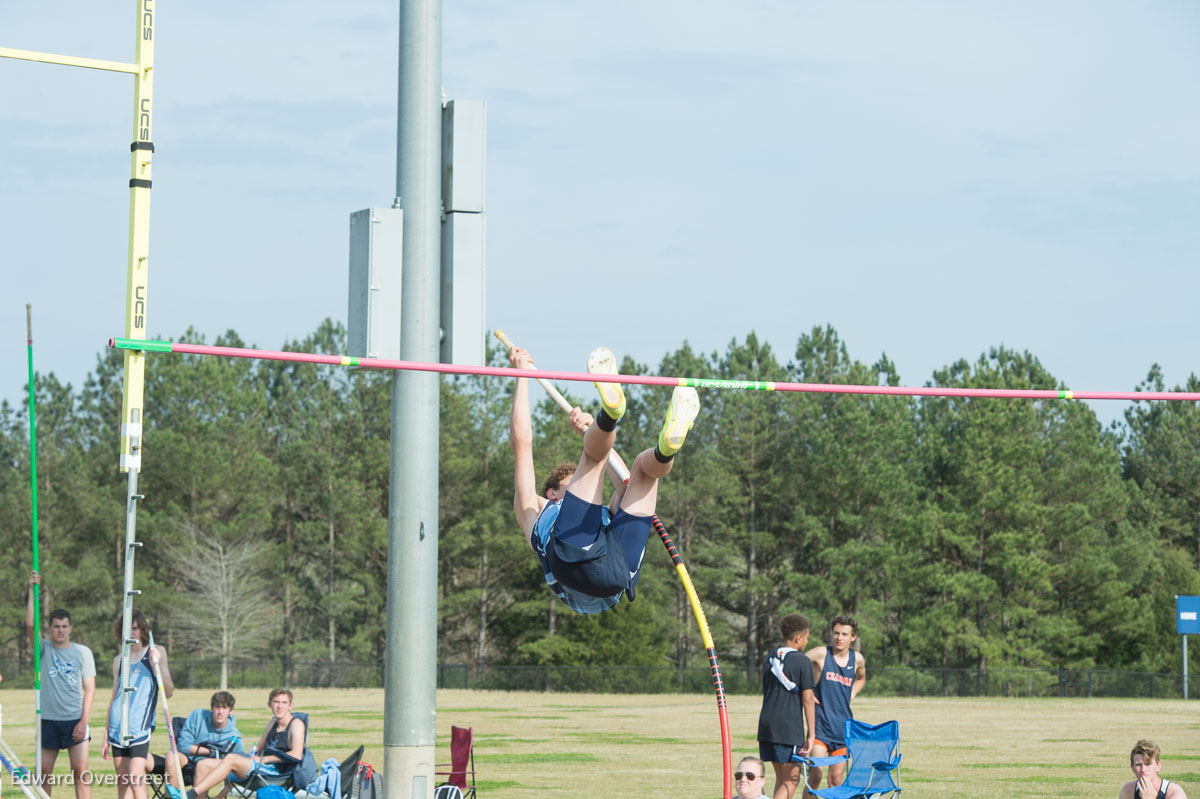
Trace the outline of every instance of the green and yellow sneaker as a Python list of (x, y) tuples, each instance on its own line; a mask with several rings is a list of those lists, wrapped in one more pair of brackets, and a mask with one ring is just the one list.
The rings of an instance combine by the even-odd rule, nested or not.
[(698, 414), (700, 407), (698, 393), (695, 388), (681, 386), (675, 388), (657, 444), (658, 451), (664, 456), (671, 457), (679, 451)]
[[(625, 412), (627, 405), (625, 396), (621, 384), (606, 382), (593, 382), (599, 392), (604, 412), (614, 421), (620, 419)], [(608, 348), (602, 346), (595, 349), (590, 353), (587, 364), (587, 371), (592, 374), (618, 374), (615, 356)]]

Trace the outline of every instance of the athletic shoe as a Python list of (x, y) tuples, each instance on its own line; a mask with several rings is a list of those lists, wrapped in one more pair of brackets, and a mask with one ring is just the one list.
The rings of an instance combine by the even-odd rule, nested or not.
[[(620, 383), (598, 382), (593, 382), (599, 392), (604, 412), (614, 420), (619, 420), (625, 412), (627, 405), (625, 395)], [(615, 357), (613, 353), (606, 347), (598, 347), (590, 353), (587, 364), (587, 371), (592, 374), (607, 374), (614, 375), (618, 374)]]
[(697, 391), (691, 387), (680, 386), (675, 388), (658, 441), (657, 449), (665, 456), (672, 456), (679, 451), (699, 412), (700, 404)]

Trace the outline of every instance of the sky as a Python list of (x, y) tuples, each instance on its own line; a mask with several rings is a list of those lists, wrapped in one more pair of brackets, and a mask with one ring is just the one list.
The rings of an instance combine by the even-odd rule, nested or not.
[[(574, 3), (446, 0), (443, 11), (444, 95), (487, 102), (487, 322), (531, 349), (541, 368), (582, 372), (588, 350), (601, 343), (650, 367), (683, 344), (712, 353), (755, 331), (785, 363), (813, 325), (834, 325), (854, 358), (870, 364), (886, 352), (907, 385), (922, 385), (941, 367), (999, 345), (1032, 352), (1063, 383), (1076, 390), (1132, 390), (1158, 362), (1170, 387), (1199, 371), (1195, 306), (1200, 286), (1200, 6), (1192, 2), (814, 2), (810, 0)], [(210, 340), (232, 328), (252, 346), (276, 349), (347, 313), (349, 213), (390, 203), (395, 193), (398, 2), (156, 2), (155, 118), (148, 313), (150, 335), (177, 338), (192, 326)], [(124, 319), (133, 85), (126, 75), (0, 58), (0, 342), (0, 398), (22, 404), (26, 379), (25, 303), (33, 304), (36, 367), (78, 387)], [(133, 62), (135, 4), (127, 0), (60, 0), (52, 25), (38, 3), (0, 3), (0, 46)], [(1121, 417), (1122, 404), (1093, 403), (1102, 422)]]

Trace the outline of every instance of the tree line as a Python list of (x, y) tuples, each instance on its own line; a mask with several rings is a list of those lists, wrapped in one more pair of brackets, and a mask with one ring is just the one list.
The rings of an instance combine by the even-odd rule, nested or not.
[[(1200, 408), (1193, 402), (1134, 403), (1122, 422), (1103, 427), (1089, 406), (1077, 402), (750, 392), (703, 390), (702, 412), (675, 469), (660, 488), (659, 513), (692, 574), (723, 663), (754, 669), (775, 641), (781, 615), (804, 612), (818, 628), (843, 611), (859, 618), (861, 646), (878, 666), (1178, 670), (1174, 596), (1200, 593)], [(388, 373), (268, 361), (151, 355), (147, 370), (145, 451), (138, 507), (137, 602), (175, 658), (278, 659), (280, 663), (378, 661), (384, 657), (390, 385)], [(507, 439), (512, 380), (448, 375), (441, 380), (438, 659), (479, 665), (611, 665), (700, 667), (707, 663), (686, 596), (661, 544), (650, 539), (637, 600), (597, 616), (577, 616), (552, 597), (512, 515), (512, 455)], [(49, 374), (37, 374), (38, 494), (44, 605), (72, 610), (76, 639), (93, 646), (102, 665), (116, 651), (125, 529), (125, 481), (116, 469), (122, 355), (105, 351), (79, 390)], [(720, 352), (698, 353), (686, 343), (662, 358), (654, 373), (731, 379), (898, 385), (901, 378), (886, 354), (870, 365), (854, 359), (832, 326), (801, 334), (785, 360), (752, 333)], [(0, 587), (0, 658), (32, 659), (23, 631), (26, 577), (31, 565), (31, 506), (26, 409), (0, 403), (1, 562), (8, 577)], [(998, 347), (935, 371), (930, 386), (1063, 389), (1033, 354)], [(536, 465), (539, 473), (578, 457), (579, 443), (560, 410), (533, 385)], [(655, 439), (670, 390), (632, 386), (617, 441), (627, 460)], [(344, 353), (346, 330), (329, 320), (285, 350)], [(597, 406), (590, 385), (559, 386), (587, 410)], [(1164, 377), (1155, 365), (1139, 389), (1164, 390)], [(622, 373), (652, 373), (627, 357)], [(216, 344), (245, 346), (232, 330)], [(506, 366), (505, 353), (492, 347), (489, 360)], [(181, 340), (202, 344), (203, 336), (190, 328)], [(1200, 391), (1195, 374), (1183, 389)]]

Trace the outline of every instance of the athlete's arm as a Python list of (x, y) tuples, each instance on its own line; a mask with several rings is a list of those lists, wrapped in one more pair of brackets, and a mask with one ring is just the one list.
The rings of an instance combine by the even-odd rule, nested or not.
[(174, 694), (175, 687), (168, 667), (166, 650), (161, 646), (156, 646), (157, 654), (161, 673), (164, 692), (166, 698), (170, 698)]
[(1166, 794), (1166, 799), (1187, 799), (1185, 792), (1177, 783), (1173, 782), (1168, 786)]
[(110, 708), (113, 701), (115, 701), (119, 691), (120, 665), (120, 655), (114, 656), (113, 665), (113, 686), (112, 697), (110, 700)]
[(81, 717), (74, 729), (72, 735), (73, 740), (77, 742), (82, 741), (86, 735), (95, 694), (95, 676), (82, 678), (83, 693), (82, 700), (82, 712)]
[(180, 753), (190, 757), (198, 757), (200, 747), (198, 729), (201, 723), (201, 709), (196, 709), (191, 712), (185, 720), (175, 742)]
[[(111, 711), (117, 697), (119, 691), (120, 661), (120, 654), (113, 659), (113, 686), (112, 695), (105, 715), (106, 719), (106, 726), (111, 716)], [(107, 729), (106, 730), (101, 756), (105, 760), (109, 759), (109, 745)]]
[(606, 472), (614, 488), (614, 492), (610, 502), (610, 513), (615, 515), (620, 508), (627, 485), (620, 472), (614, 465), (614, 461), (619, 464), (625, 475), (630, 475), (630, 470), (616, 450), (612, 448), (606, 467)]
[(807, 734), (805, 743), (801, 750), (800, 754), (807, 755), (811, 752), (815, 741), (815, 710), (816, 700), (812, 689), (805, 689), (801, 694)]
[(821, 679), (821, 670), (823, 666), (827, 650), (825, 646), (817, 646), (805, 653), (805, 655), (811, 663), (813, 674), (815, 684), (819, 684)]
[(1134, 790), (1136, 786), (1136, 781), (1131, 781), (1124, 784), (1119, 793), (1118, 799), (1133, 799), (1134, 794)]
[(263, 762), (264, 753), (267, 747), (267, 743), (272, 729), (276, 726), (276, 722), (273, 717), (267, 724), (263, 734), (257, 744), (257, 759), (259, 763)]
[(856, 653), (856, 666), (854, 680), (851, 687), (851, 697), (852, 701), (861, 691), (865, 685), (866, 681), (865, 658), (861, 653)]
[[(527, 544), (531, 546), (529, 539), (542, 504), (537, 494), (532, 451), (533, 436), (529, 402), (529, 379), (519, 377), (516, 382), (510, 419), (510, 441), (514, 454), (514, 512)], [(532, 358), (527, 351), (515, 346), (509, 352), (510, 363), (516, 368), (532, 368)]]
[(289, 730), (289, 749), (288, 754), (297, 760), (302, 760), (304, 752), (304, 745), (306, 734), (306, 725), (304, 721), (296, 719), (299, 723), (293, 726)]

